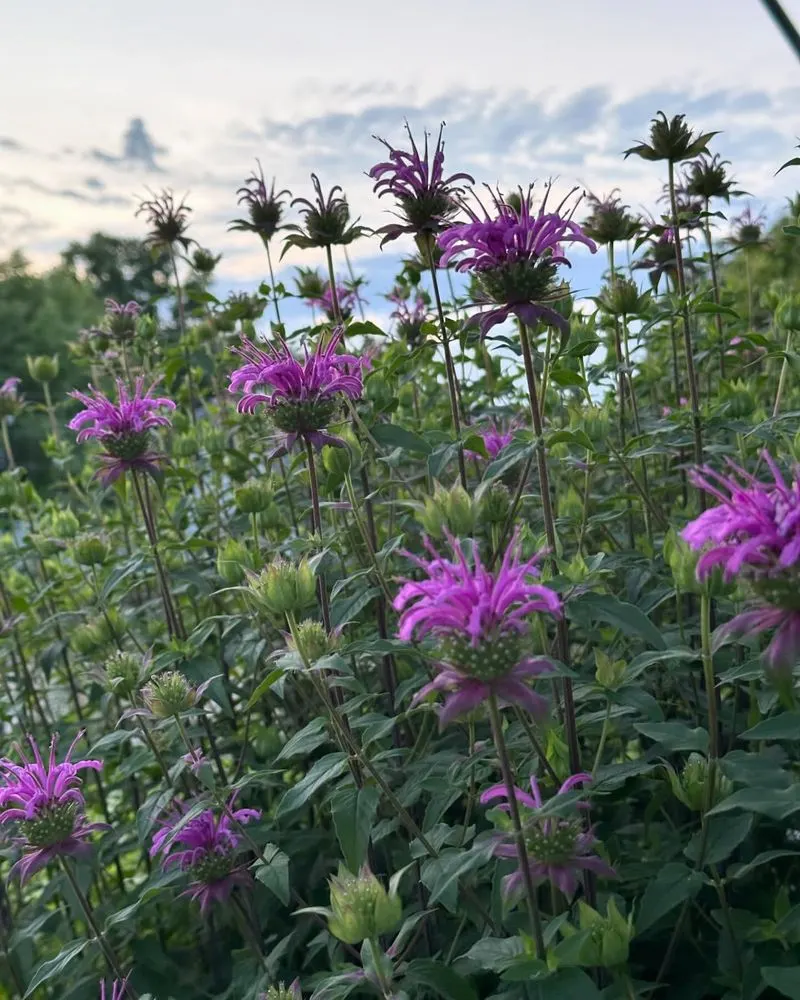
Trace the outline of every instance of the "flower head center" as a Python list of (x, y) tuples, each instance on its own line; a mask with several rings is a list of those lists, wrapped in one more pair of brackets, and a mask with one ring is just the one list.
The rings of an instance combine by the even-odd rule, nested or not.
[(209, 884), (219, 881), (229, 876), (235, 866), (233, 853), (229, 850), (212, 850), (205, 852), (204, 856), (194, 863), (189, 870), (192, 877), (197, 881)]
[(578, 820), (552, 820), (548, 822), (534, 819), (525, 824), (524, 832), (526, 845), (529, 855), (535, 860), (548, 865), (562, 865), (567, 863), (575, 856), (576, 841), (581, 829)]
[(512, 632), (498, 635), (489, 635), (473, 646), (468, 638), (461, 636), (446, 637), (441, 644), (441, 651), (443, 660), (464, 673), (481, 681), (491, 681), (508, 675), (520, 662), (525, 656), (525, 634)]
[(73, 802), (65, 803), (49, 803), (39, 809), (36, 818), (20, 822), (20, 829), (29, 844), (37, 849), (51, 847), (68, 839), (74, 834), (76, 817), (78, 812), (78, 803)]

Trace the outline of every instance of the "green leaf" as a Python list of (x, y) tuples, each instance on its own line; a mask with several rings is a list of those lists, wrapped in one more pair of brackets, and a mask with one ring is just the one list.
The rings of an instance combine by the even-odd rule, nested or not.
[(800, 712), (786, 712), (764, 720), (740, 735), (740, 739), (751, 740), (766, 740), (771, 739), (800, 740)]
[(463, 445), (465, 451), (475, 452), (485, 459), (489, 459), (489, 455), (486, 449), (485, 441), (481, 435), (473, 433), (468, 435), (464, 438)]
[(432, 992), (446, 1000), (478, 1000), (478, 995), (470, 983), (451, 968), (440, 962), (430, 959), (416, 959), (409, 964), (403, 982), (423, 987), (427, 992)]
[(380, 800), (380, 791), (377, 787), (369, 786), (359, 789), (352, 786), (338, 789), (333, 795), (331, 805), (333, 822), (348, 871), (357, 872), (365, 861), (371, 832)]
[(489, 861), (493, 852), (492, 842), (488, 841), (469, 850), (448, 850), (443, 852), (436, 858), (430, 858), (423, 863), (421, 871), (421, 880), (428, 888), (430, 892), (429, 905), (440, 900), (444, 907), (454, 913), (457, 908), (457, 899), (458, 881), (460, 877), (467, 874)]
[(397, 425), (391, 424), (377, 424), (370, 429), (371, 436), (381, 445), (427, 456), (432, 452), (431, 445), (421, 437)]
[(261, 860), (255, 867), (255, 877), (261, 882), (285, 905), (289, 906), (291, 895), (289, 872), (289, 857), (274, 844), (269, 843), (264, 846)]
[[(707, 837), (703, 858), (705, 865), (717, 864), (727, 859), (734, 850), (746, 839), (753, 825), (752, 814), (746, 813), (733, 818), (716, 816), (709, 819)], [(700, 860), (700, 850), (706, 837), (701, 830), (694, 834), (683, 854), (693, 863), (698, 864)]]
[(476, 963), (482, 968), (499, 973), (514, 963), (517, 958), (524, 953), (524, 946), (522, 940), (517, 937), (503, 938), (485, 937), (476, 942), (463, 957)]
[(536, 994), (540, 1000), (600, 1000), (601, 996), (600, 992), (586, 972), (578, 968), (565, 968), (559, 970), (553, 975), (544, 980), (537, 983)]
[(785, 235), (795, 237), (800, 236), (800, 226), (792, 224), (783, 227), (783, 232)]
[(345, 772), (347, 768), (347, 756), (341, 752), (334, 752), (316, 761), (304, 777), (293, 787), (286, 792), (277, 807), (275, 817), (279, 818), (301, 807), (321, 788)]
[(669, 752), (680, 751), (692, 751), (707, 752), (709, 743), (709, 735), (706, 729), (700, 728), (692, 728), (676, 719), (661, 723), (649, 723), (635, 724), (634, 727), (639, 733), (660, 744)]
[(625, 635), (638, 637), (657, 649), (666, 649), (666, 643), (661, 633), (645, 614), (635, 605), (622, 601), (610, 595), (591, 593), (587, 593), (567, 603), (568, 615), (581, 623), (601, 621), (620, 629)]
[(89, 942), (86, 938), (72, 942), (65, 946), (57, 956), (40, 964), (33, 976), (24, 995), (23, 1000), (29, 996), (41, 985), (56, 976), (61, 976), (67, 967), (84, 949)]
[(761, 975), (765, 984), (793, 1000), (800, 1000), (800, 964), (792, 967), (768, 966), (761, 968)]
[(295, 756), (306, 755), (321, 746), (327, 739), (326, 720), (324, 716), (318, 716), (301, 730), (293, 735), (287, 742), (275, 759), (276, 763)]
[(649, 883), (643, 895), (636, 921), (637, 934), (641, 934), (681, 903), (696, 896), (705, 880), (702, 874), (679, 863), (669, 863), (660, 869), (655, 879)]
[(246, 705), (246, 711), (250, 711), (258, 702), (284, 674), (284, 668), (278, 667), (270, 672), (258, 685), (251, 695)]
[(561, 387), (577, 387), (582, 389), (586, 389), (586, 382), (580, 374), (567, 368), (553, 368), (550, 373), (550, 381)]
[(716, 815), (738, 809), (762, 814), (779, 821), (783, 820), (800, 810), (800, 783), (784, 788), (746, 788), (738, 790), (718, 804), (709, 812), (709, 816)]
[(717, 304), (713, 302), (703, 302), (691, 305), (693, 313), (701, 315), (718, 315), (727, 316), (738, 319), (739, 317), (738, 313), (731, 307)]
[(772, 861), (782, 857), (800, 857), (800, 852), (788, 850), (782, 850), (778, 849), (760, 853), (748, 863), (738, 866), (733, 866), (728, 870), (727, 875), (728, 880), (739, 879), (744, 878), (761, 865), (771, 863)]
[(565, 443), (575, 445), (592, 453), (596, 451), (591, 440), (584, 430), (578, 429), (573, 431), (565, 430), (557, 431), (548, 437), (547, 442), (548, 448), (560, 443)]

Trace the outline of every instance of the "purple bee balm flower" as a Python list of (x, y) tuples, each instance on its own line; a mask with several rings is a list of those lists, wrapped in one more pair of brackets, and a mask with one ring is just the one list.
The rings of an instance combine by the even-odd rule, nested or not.
[(33, 737), (28, 737), (34, 760), (28, 760), (20, 746), (15, 747), (22, 763), (0, 758), (0, 825), (16, 823), (20, 836), (14, 839), (23, 849), (22, 858), (11, 868), (11, 874), (18, 874), (22, 883), (51, 861), (60, 856), (81, 856), (90, 852), (89, 837), (95, 831), (108, 829), (105, 825), (87, 822), (79, 772), (86, 769), (101, 771), (103, 762), (95, 760), (71, 761), (72, 752), (84, 733), (79, 733), (71, 745), (63, 762), (57, 764), (55, 755), (58, 738), (54, 735), (51, 741), (49, 758), (46, 764)]
[(705, 579), (718, 566), (727, 582), (738, 578), (747, 584), (759, 603), (737, 616), (718, 633), (718, 639), (732, 634), (755, 635), (774, 628), (776, 632), (765, 654), (767, 666), (777, 671), (794, 665), (800, 655), (800, 603), (797, 596), (797, 580), (800, 561), (800, 470), (796, 467), (789, 485), (768, 451), (762, 454), (774, 479), (771, 483), (762, 482), (729, 460), (731, 475), (724, 476), (706, 466), (689, 474), (693, 483), (717, 499), (719, 504), (705, 511), (683, 529), (681, 536), (693, 550), (702, 551), (696, 570), (698, 579)]
[[(358, 303), (358, 295), (354, 290), (336, 283), (336, 295), (340, 313), (343, 320), (350, 319)], [(321, 297), (307, 299), (308, 305), (321, 309), (332, 323), (335, 319), (335, 312), (330, 282), (326, 282)]]
[(411, 348), (415, 348), (421, 337), (421, 328), (428, 315), (428, 305), (425, 298), (421, 292), (417, 292), (414, 298), (413, 305), (410, 305), (410, 296), (399, 288), (395, 288), (386, 298), (395, 305), (395, 309), (391, 312), (390, 317), (396, 321), (397, 332), (407, 343)]
[(425, 546), (432, 558), (428, 561), (405, 553), (427, 576), (422, 581), (405, 581), (392, 604), (400, 614), (398, 636), (404, 640), (420, 639), (430, 634), (437, 640), (440, 661), (436, 678), (417, 693), (414, 704), (433, 692), (444, 691), (448, 694), (440, 713), (441, 726), (476, 707), (493, 695), (503, 704), (518, 704), (534, 714), (541, 714), (547, 703), (527, 685), (528, 679), (549, 669), (546, 661), (531, 658), (526, 651), (530, 615), (536, 612), (562, 616), (561, 599), (550, 589), (532, 581), (538, 574), (536, 563), (542, 554), (521, 562), (519, 539), (514, 536), (498, 569), (490, 570), (482, 564), (477, 547), (474, 543), (472, 563), (468, 561), (459, 542), (448, 536), (455, 557), (453, 561), (442, 559), (426, 538)]
[(9, 377), (0, 384), (0, 421), (6, 417), (16, 415), (23, 406), (23, 399), (18, 390), (21, 380), (19, 377)]
[(111, 986), (111, 992), (109, 996), (106, 992), (106, 986), (104, 981), (101, 981), (100, 988), (99, 1000), (124, 1000), (129, 995), (127, 986), (128, 980), (128, 976), (123, 980), (114, 980)]
[(456, 197), (461, 189), (457, 182), (475, 183), (472, 176), (463, 172), (444, 177), (444, 144), (442, 139), (444, 123), (440, 126), (438, 139), (431, 159), (428, 140), (429, 136), (426, 131), (423, 153), (419, 151), (407, 122), (406, 129), (411, 146), (411, 151), (396, 149), (383, 139), (375, 136), (389, 151), (389, 159), (373, 166), (367, 175), (375, 181), (374, 190), (380, 198), (387, 194), (394, 196), (398, 203), (401, 222), (388, 225), (377, 231), (383, 234), (381, 246), (405, 233), (433, 235), (440, 232), (458, 208)]
[[(318, 447), (324, 444), (341, 445), (341, 440), (325, 432), (324, 428), (335, 418), (343, 396), (356, 401), (363, 392), (362, 362), (353, 355), (335, 353), (343, 338), (343, 327), (338, 327), (324, 346), (324, 339), (319, 340), (313, 353), (306, 351), (302, 362), (295, 358), (287, 344), (281, 340), (277, 346), (269, 345), (263, 350), (246, 339), (234, 351), (247, 362), (230, 375), (229, 393), (243, 392), (237, 408), (240, 413), (251, 413), (261, 404), (267, 405), (277, 428), (286, 433), (285, 443), (275, 454), (282, 454), (289, 450), (299, 437)], [(270, 394), (260, 391), (267, 387), (274, 389)]]
[(229, 812), (216, 813), (213, 808), (205, 809), (186, 823), (185, 818), (187, 807), (181, 804), (169, 817), (162, 821), (162, 828), (154, 835), (149, 854), (152, 858), (161, 853), (163, 869), (176, 865), (190, 876), (191, 882), (184, 894), (200, 902), (201, 912), (205, 913), (212, 901), (225, 902), (235, 887), (249, 885), (252, 879), (246, 867), (236, 862), (242, 838), (235, 830), (236, 825), (240, 826), (261, 819), (261, 810), (245, 808), (233, 810), (233, 798), (228, 803)]
[[(518, 425), (516, 421), (511, 423), (505, 431), (493, 421), (486, 430), (478, 431), (483, 441), (490, 459), (494, 459), (510, 444), (513, 439), (515, 431)], [(468, 451), (464, 453), (472, 458), (479, 459), (484, 456)]]
[(558, 265), (571, 266), (564, 249), (566, 243), (582, 243), (594, 253), (598, 247), (574, 221), (559, 214), (564, 202), (553, 212), (546, 212), (547, 196), (536, 214), (532, 212), (530, 191), (526, 194), (520, 191), (518, 199), (506, 199), (499, 193), (492, 192), (493, 214), (483, 209), (483, 217), (465, 205), (470, 221), (452, 226), (438, 237), (438, 244), (443, 251), (440, 266), (445, 267), (455, 258), (459, 258), (455, 270), (472, 272), (476, 278), (484, 301), (497, 306), (477, 316), (483, 336), (496, 324), (504, 322), (512, 313), (529, 326), (543, 320), (561, 329), (567, 329), (568, 321), (545, 303), (559, 297), (559, 288), (555, 281)]
[(17, 399), (17, 388), (21, 381), (20, 377), (8, 377), (0, 386), (0, 396), (5, 396)]
[[(513, 791), (519, 806), (531, 876), (535, 885), (550, 881), (566, 896), (571, 898), (577, 890), (579, 871), (589, 870), (604, 877), (615, 877), (615, 871), (600, 857), (593, 850), (597, 842), (592, 830), (585, 828), (579, 816), (568, 818), (561, 816), (540, 817), (538, 813), (543, 807), (542, 796), (535, 775), (530, 777), (531, 794), (515, 786)], [(495, 857), (517, 860), (518, 855), (510, 820), (496, 836)], [(505, 784), (496, 784), (484, 791), (480, 798), (481, 805), (506, 800), (495, 807), (502, 813), (510, 814), (509, 794)], [(508, 897), (517, 897), (524, 885), (523, 871), (517, 870), (503, 880), (503, 892)], [(577, 786), (593, 780), (588, 772), (570, 776), (559, 788), (556, 796), (568, 793)], [(580, 801), (575, 804), (577, 809), (588, 809), (588, 803)]]
[(136, 329), (136, 321), (141, 313), (141, 306), (135, 301), (130, 301), (123, 305), (108, 297), (105, 301), (105, 309), (106, 313), (105, 322), (108, 333), (119, 341), (129, 341), (133, 336)]
[(73, 417), (67, 427), (78, 432), (76, 440), (80, 443), (90, 439), (98, 439), (106, 452), (100, 457), (104, 467), (97, 473), (105, 484), (111, 483), (127, 470), (138, 470), (156, 475), (162, 457), (150, 450), (150, 435), (153, 428), (171, 425), (168, 417), (155, 411), (164, 408), (174, 411), (175, 403), (168, 398), (151, 396), (156, 381), (145, 391), (143, 377), (136, 378), (132, 394), (121, 379), (117, 380), (118, 402), (114, 403), (100, 391), (89, 385), (91, 395), (76, 391), (69, 394), (86, 407)]

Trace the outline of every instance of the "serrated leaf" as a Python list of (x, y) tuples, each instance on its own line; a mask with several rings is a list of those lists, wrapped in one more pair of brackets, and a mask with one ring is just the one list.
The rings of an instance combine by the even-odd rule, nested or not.
[(392, 424), (377, 424), (370, 429), (371, 436), (381, 445), (392, 448), (396, 448), (416, 454), (429, 455), (432, 450), (431, 445), (418, 435), (402, 427)]
[(568, 614), (580, 622), (601, 621), (617, 628), (625, 634), (639, 637), (657, 649), (666, 649), (666, 643), (661, 633), (642, 610), (634, 605), (620, 600), (612, 595), (587, 593), (579, 596), (567, 604)]
[(282, 760), (289, 759), (294, 756), (307, 755), (327, 741), (326, 720), (324, 716), (319, 716), (313, 720), (289, 739), (275, 759), (276, 763)]
[(684, 851), (684, 855), (696, 865), (700, 863), (700, 849), (704, 846), (703, 863), (707, 865), (718, 864), (727, 859), (734, 850), (746, 839), (753, 825), (753, 816), (747, 813), (736, 817), (710, 817), (708, 821), (708, 830), (705, 835), (702, 830), (695, 833)]
[(289, 873), (289, 857), (274, 844), (265, 844), (260, 862), (256, 864), (254, 872), (256, 878), (270, 890), (285, 905), (290, 905), (291, 893)]
[(707, 752), (709, 743), (709, 735), (706, 729), (700, 728), (691, 728), (686, 724), (677, 720), (671, 720), (666, 722), (634, 724), (634, 728), (641, 734), (662, 745), (668, 752), (681, 751), (698, 751), (703, 753)]
[(347, 756), (343, 753), (338, 751), (327, 755), (314, 763), (305, 776), (293, 787), (287, 791), (277, 806), (276, 818), (282, 817), (296, 809), (301, 808), (320, 788), (339, 777), (347, 768)]
[(370, 835), (381, 797), (380, 790), (374, 786), (367, 786), (361, 789), (352, 786), (338, 789), (332, 797), (331, 810), (335, 830), (347, 868), (352, 872), (357, 872), (366, 859)]
[(423, 958), (412, 961), (407, 968), (404, 981), (422, 987), (428, 992), (432, 992), (446, 1000), (478, 1000), (478, 995), (467, 979), (455, 972), (452, 968), (432, 959)]
[(800, 740), (800, 712), (783, 712), (781, 714), (764, 720), (741, 734), (739, 738), (746, 740)]
[(669, 863), (659, 870), (657, 875), (646, 887), (636, 918), (636, 927), (637, 935), (643, 933), (674, 908), (686, 900), (694, 897), (700, 890), (705, 880), (702, 874), (679, 863)]

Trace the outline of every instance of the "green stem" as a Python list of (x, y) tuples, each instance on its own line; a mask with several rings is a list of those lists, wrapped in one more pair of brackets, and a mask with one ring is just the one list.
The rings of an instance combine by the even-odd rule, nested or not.
[(268, 238), (263, 240), (266, 252), (270, 277), (270, 284), (275, 312), (278, 325), (282, 325), (279, 307), (279, 302), (275, 286), (275, 282), (269, 242)]
[(11, 447), (7, 419), (8, 418), (0, 416), (0, 433), (2, 436), (2, 442), (6, 455), (8, 470), (13, 471), (16, 467), (16, 461)]
[(607, 698), (606, 710), (602, 728), (600, 739), (595, 756), (591, 772), (593, 780), (596, 775), (598, 769), (602, 761), (602, 755), (607, 739), (612, 706), (611, 701)]
[(189, 413), (192, 424), (196, 424), (195, 403), (195, 391), (189, 346), (186, 337), (187, 332), (185, 318), (183, 295), (174, 247), (170, 245), (169, 252), (176, 289), (176, 300), (178, 312), (178, 322), (184, 358), (187, 369), (187, 383), (189, 395)]
[(488, 702), (488, 706), (495, 747), (498, 755), (503, 782), (506, 788), (519, 866), (525, 889), (532, 935), (536, 945), (537, 957), (542, 960), (546, 957), (541, 919), (536, 891), (530, 867), (530, 863), (516, 795), (516, 789), (503, 733), (501, 716), (496, 697), (491, 695)]
[(787, 330), (784, 352), (784, 357), (782, 363), (777, 390), (773, 407), (772, 417), (774, 418), (778, 416), (783, 393), (785, 388), (789, 368), (788, 357), (791, 347), (791, 330)]
[[(708, 704), (708, 716), (710, 739), (710, 758), (715, 761), (719, 758), (720, 752), (719, 729), (717, 695), (714, 672), (711, 639), (711, 599), (706, 586), (701, 595), (701, 651), (706, 692)], [(709, 782), (711, 773), (709, 770)]]
[[(313, 445), (306, 436), (305, 440), (307, 464), (309, 475), (310, 492), (312, 507), (312, 525), (315, 534), (322, 545), (322, 530), (318, 483)], [(332, 629), (326, 582), (324, 576), (321, 572), (318, 576), (318, 596), (325, 632), (330, 635)]]
[(60, 433), (54, 407), (52, 401), (49, 385), (45, 380), (42, 384), (44, 397), (52, 434), (57, 443), (60, 439)]

